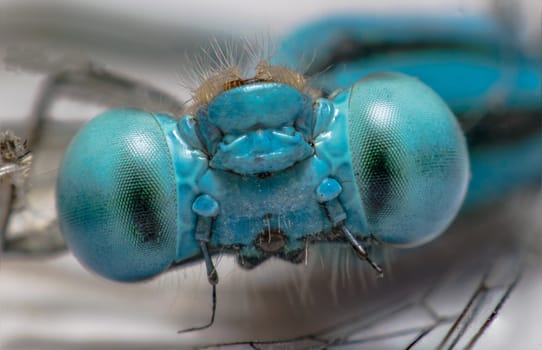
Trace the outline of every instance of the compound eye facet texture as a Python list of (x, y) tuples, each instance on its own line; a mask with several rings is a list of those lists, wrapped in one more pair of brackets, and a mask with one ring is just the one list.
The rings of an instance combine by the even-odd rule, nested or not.
[(70, 144), (60, 168), (57, 185), (57, 211), (60, 228), (69, 248), (83, 265), (100, 275), (109, 279), (128, 282), (148, 279), (166, 270), (174, 259), (176, 254), (177, 200), (174, 173), (171, 158), (164, 134), (154, 116), (143, 111), (122, 109), (108, 111), (92, 120), (80, 130)]
[(434, 238), (444, 231), (458, 212), (466, 192), (469, 176), (469, 161), (464, 136), (453, 114), (439, 96), (418, 80), (401, 74), (386, 73), (368, 76), (351, 87), (348, 106), (349, 138), (354, 172), (370, 233), (385, 243), (401, 246), (412, 246), (424, 243)]

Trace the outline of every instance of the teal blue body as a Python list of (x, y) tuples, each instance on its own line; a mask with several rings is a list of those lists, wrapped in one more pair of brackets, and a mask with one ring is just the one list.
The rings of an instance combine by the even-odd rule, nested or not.
[(254, 83), (224, 92), (195, 114), (178, 119), (136, 110), (112, 110), (94, 119), (78, 133), (66, 153), (58, 179), (57, 200), (59, 222), (67, 243), (76, 256), (89, 268), (111, 279), (129, 281), (152, 277), (172, 266), (177, 266), (201, 257), (197, 236), (205, 225), (212, 227), (209, 242), (211, 251), (237, 253), (241, 266), (252, 267), (272, 256), (292, 261), (302, 261), (306, 244), (316, 241), (343, 241), (333, 228), (341, 221), (361, 240), (373, 239), (397, 246), (419, 245), (441, 234), (457, 213), (464, 197), (469, 174), (467, 153), (463, 135), (452, 113), (436, 94), (415, 79), (393, 73), (368, 77), (332, 98), (315, 100), (290, 86), (276, 83)]
[(467, 138), (472, 167), (472, 177), (464, 207), (472, 208), (492, 201), (526, 184), (540, 183), (542, 171), (542, 52), (542, 45), (531, 46), (531, 56), (525, 54), (519, 45), (519, 40), (509, 26), (491, 17), (388, 17), (352, 15), (327, 18), (302, 27), (284, 39), (278, 54), (274, 58), (274, 63), (307, 71), (314, 86), (329, 93), (350, 86), (361, 77), (377, 72), (400, 72), (420, 79), (438, 93), (450, 107), (462, 125)]
[[(539, 179), (542, 172), (542, 135), (539, 131), (541, 114), (541, 75), (539, 62), (523, 56), (495, 22), (430, 20), (421, 25), (409, 19), (340, 18), (316, 23), (292, 35), (275, 58), (275, 64), (300, 68), (299, 57), (315, 57), (308, 74), (315, 74), (310, 83), (324, 91), (324, 97), (314, 100), (308, 93), (282, 83), (255, 81), (221, 92), (207, 105), (199, 106), (194, 114), (177, 118), (129, 109), (111, 110), (89, 122), (71, 142), (60, 170), (57, 189), (58, 218), (66, 243), (83, 264), (100, 275), (117, 281), (139, 281), (205, 257), (201, 244), (206, 243), (211, 253), (233, 253), (243, 267), (252, 268), (271, 256), (294, 262), (303, 261), (306, 244), (318, 241), (346, 241), (337, 229), (342, 224), (367, 247), (374, 241), (399, 247), (420, 245), (442, 234), (464, 204), (472, 207)], [(498, 132), (499, 124), (518, 113), (522, 114), (513, 137)], [(413, 74), (415, 78), (393, 73), (369, 74), (382, 71), (396, 71)], [(442, 99), (421, 81), (434, 88), (452, 108), (452, 112)], [(467, 132), (469, 153), (459, 122)], [(342, 39), (343, 49), (333, 46)], [(355, 48), (346, 53), (344, 47)]]

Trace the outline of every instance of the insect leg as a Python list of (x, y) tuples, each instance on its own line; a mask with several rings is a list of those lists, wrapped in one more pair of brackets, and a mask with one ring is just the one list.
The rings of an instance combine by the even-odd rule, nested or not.
[(0, 132), (0, 229), (0, 252), (3, 251), (8, 244), (7, 235), (7, 228), (11, 214), (15, 208), (23, 206), (24, 197), (27, 187), (27, 179), (32, 158), (32, 154), (28, 150), (26, 142), (9, 131), (4, 132)]
[(372, 268), (376, 271), (379, 277), (383, 276), (383, 269), (370, 258), (367, 252), (345, 225), (346, 217), (346, 213), (339, 200), (338, 197), (343, 188), (335, 179), (329, 178), (325, 178), (319, 186), (317, 190), (317, 194), (320, 202), (324, 205), (329, 219), (332, 223), (334, 228), (338, 228), (343, 235), (345, 239), (349, 242), (359, 258), (368, 262)]
[[(28, 169), (31, 164), (32, 150), (40, 150), (42, 146), (44, 129), (48, 114), (56, 101), (66, 97), (82, 101), (114, 107), (119, 106), (125, 106), (175, 114), (181, 113), (184, 104), (172, 96), (146, 83), (127, 78), (91, 64), (80, 67), (62, 70), (49, 76), (43, 86), (32, 111), (32, 126), (28, 140), (24, 144), (26, 151), (26, 158), (15, 161), (0, 163), (0, 178), (9, 173), (14, 173), (23, 166), (18, 163), (24, 162), (24, 169)], [(27, 178), (24, 185), (15, 183), (21, 177), (13, 175), (8, 180), (1, 184), (2, 188), (0, 218), (0, 237), (3, 252), (36, 256), (46, 255), (66, 250), (56, 220), (52, 220), (44, 228), (27, 230), (24, 234), (9, 238), (7, 227), (11, 216), (17, 203), (24, 199), (27, 189)], [(10, 140), (4, 137), (4, 144)]]
[(32, 158), (32, 154), (28, 149), (25, 142), (10, 132), (0, 133), (0, 248), (0, 252), (12, 254), (36, 256), (40, 255), (54, 253), (65, 250), (65, 246), (55, 221), (50, 222), (44, 229), (35, 229), (27, 231), (24, 235), (19, 235), (12, 237), (8, 234), (8, 227), (11, 215), (18, 209), (22, 209), (26, 204), (26, 196), (28, 189), (29, 174)]
[(184, 333), (202, 330), (209, 328), (213, 325), (216, 313), (216, 305), (217, 301), (216, 292), (216, 286), (218, 283), (218, 275), (211, 258), (208, 246), (211, 238), (213, 221), (218, 213), (219, 207), (217, 202), (210, 196), (205, 194), (200, 196), (194, 201), (192, 209), (197, 215), (197, 220), (195, 236), (199, 244), (206, 266), (208, 280), (212, 287), (212, 311), (210, 320), (206, 325), (191, 328), (177, 332), (180, 333)]
[(381, 267), (372, 260), (370, 258), (366, 250), (362, 246), (356, 239), (347, 227), (342, 222), (339, 227), (346, 238), (351, 244), (354, 250), (360, 259), (367, 261), (373, 269), (377, 272), (379, 277), (383, 277), (383, 271)]
[(30, 136), (30, 146), (34, 148), (39, 144), (44, 123), (48, 113), (55, 102), (62, 97), (68, 97), (77, 100), (115, 107), (132, 107), (155, 112), (167, 112), (175, 115), (181, 112), (184, 104), (176, 98), (146, 83), (125, 77), (89, 63), (88, 65), (80, 68), (63, 70), (49, 76), (43, 86), (34, 108), (32, 115), (34, 123)]

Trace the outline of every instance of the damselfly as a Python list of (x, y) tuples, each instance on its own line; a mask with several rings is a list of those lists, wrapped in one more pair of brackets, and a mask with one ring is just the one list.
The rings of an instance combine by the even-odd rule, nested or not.
[[(329, 49), (325, 40), (319, 41), (318, 44), (322, 44), (323, 50), (338, 53), (323, 63), (316, 60), (324, 56), (319, 49), (318, 45), (312, 45), (305, 39), (299, 39), (294, 35), (292, 40), (297, 43), (307, 43), (309, 48), (303, 47), (303, 55), (295, 54), (299, 57), (311, 57), (312, 61), (304, 66), (316, 67), (320, 64), (320, 68), (309, 68), (308, 74), (315, 74), (316, 78), (311, 80), (315, 87), (322, 87), (325, 96), (341, 84), (346, 84), (341, 76), (344, 71), (349, 72), (360, 69), (363, 73), (355, 72), (359, 76), (365, 75), (365, 70), (375, 69), (373, 66), (369, 69), (364, 67), (365, 62), (380, 64), (379, 62), (386, 62), (386, 58), (392, 53), (396, 57), (402, 53), (406, 56), (413, 55), (419, 55), (425, 59), (434, 59), (433, 66), (441, 64), (442, 55), (449, 57), (451, 49), (455, 54), (460, 53), (460, 62), (468, 61), (465, 67), (471, 72), (477, 65), (469, 65), (471, 59), (477, 61), (485, 59), (483, 66), (494, 68), (495, 76), (504, 76), (503, 80), (490, 80), (493, 75), (489, 74), (490, 79), (481, 84), (485, 86), (480, 88), (485, 94), (478, 94), (455, 87), (451, 88), (452, 94), (446, 97), (452, 102), (457, 101), (458, 105), (454, 106), (454, 110), (461, 112), (467, 122), (474, 120), (475, 128), (466, 125), (466, 129), (472, 130), (473, 134), (478, 136), (475, 142), (485, 147), (480, 147), (481, 151), (478, 156), (473, 153), (473, 158), (480, 160), (473, 162), (474, 174), (474, 179), (487, 179), (483, 172), (489, 172), (493, 174), (503, 174), (495, 171), (495, 163), (491, 162), (495, 149), (486, 150), (484, 142), (489, 141), (503, 141), (498, 132), (500, 128), (499, 122), (508, 123), (507, 115), (500, 115), (496, 112), (496, 120), (494, 115), (487, 116), (489, 110), (497, 110), (517, 114), (513, 108), (517, 105), (521, 107), (522, 117), (515, 132), (506, 131), (505, 136), (514, 136), (512, 141), (523, 140), (510, 144), (513, 148), (508, 148), (513, 155), (509, 156), (499, 150), (496, 168), (500, 167), (500, 159), (519, 161), (522, 165), (529, 164), (525, 167), (513, 166), (509, 167), (516, 171), (513, 176), (519, 176), (510, 181), (510, 174), (504, 174), (499, 178), (495, 178), (495, 182), (488, 182), (490, 191), (473, 198), (473, 203), (487, 198), (495, 193), (497, 194), (506, 189), (501, 185), (495, 185), (501, 183), (503, 178), (508, 179), (503, 183), (514, 186), (524, 181), (528, 183), (537, 180), (540, 175), (539, 164), (536, 151), (540, 148), (540, 140), (536, 128), (539, 124), (540, 108), (538, 96), (540, 92), (540, 79), (537, 62), (523, 57), (520, 51), (510, 51), (510, 47), (505, 44), (492, 46), (473, 39), (474, 44), (459, 39), (451, 40), (446, 36), (453, 34), (454, 24), (448, 26), (444, 23), (439, 21), (438, 26), (446, 35), (440, 36), (427, 42), (424, 36), (417, 37), (415, 31), (410, 32), (410, 42), (404, 43), (399, 35), (400, 31), (392, 33), (391, 42), (383, 44), (379, 43), (365, 42), (351, 33), (361, 32), (365, 23), (370, 22), (366, 19), (360, 18), (353, 20), (346, 20), (344, 18), (337, 22), (327, 22), (315, 28), (323, 28), (321, 33), (334, 34), (328, 28), (337, 28), (339, 32), (347, 32), (345, 36), (341, 38), (331, 36), (332, 38), (341, 40), (335, 40), (331, 43), (340, 43), (339, 47)], [(89, 80), (96, 79), (105, 83), (106, 87), (116, 91), (120, 88), (128, 89), (125, 95), (129, 95), (135, 91), (145, 91), (145, 108), (149, 108), (150, 101), (154, 100), (158, 103), (169, 103), (164, 94), (153, 95), (154, 90), (142, 88), (137, 84), (131, 84), (130, 80), (117, 79), (117, 75), (111, 75), (107, 72), (96, 70), (92, 67), (84, 70), (75, 71), (79, 74), (83, 71), (82, 78)], [(440, 82), (450, 80), (452, 76), (458, 75), (456, 66), (456, 73), (451, 73), (454, 61), (444, 69), (426, 73), (430, 78), (437, 76), (436, 80)], [(70, 84), (74, 81), (77, 86), (77, 75), (62, 73), (57, 75), (55, 80), (51, 80), (51, 86), (55, 88), (62, 84)], [(411, 74), (412, 70), (421, 69), (416, 61), (409, 65), (408, 57), (400, 57), (407, 62), (403, 67), (393, 67), (393, 71), (404, 69)], [(291, 64), (286, 57), (289, 52), (284, 49), (279, 54), (272, 58), (279, 64)], [(500, 60), (504, 57), (507, 65), (493, 67), (487, 64), (496, 58)], [(277, 171), (272, 163), (262, 171), (253, 173), (260, 175)], [(524, 77), (524, 81), (519, 78), (520, 84), (510, 89), (509, 81), (513, 81), (518, 77)], [(495, 43), (495, 38), (499, 38), (503, 32), (495, 31), (493, 38), (490, 34), (490, 43)], [(251, 252), (239, 255), (247, 262), (251, 261)], [(212, 135), (203, 137), (209, 145), (213, 145)], [(507, 102), (504, 107), (497, 104), (491, 104), (494, 100), (498, 100)], [(370, 28), (377, 28), (376, 23), (385, 23), (383, 18), (371, 24)], [(386, 64), (382, 64), (377, 70), (390, 70)], [(8, 241), (8, 248), (12, 251), (18, 249)], [(507, 54), (503, 56), (497, 55), (503, 47)], [(415, 74), (424, 80), (424, 70)], [(401, 25), (412, 29), (412, 22), (408, 22)], [(317, 31), (309, 36), (323, 38)], [(273, 247), (277, 245), (275, 240), (271, 239), (268, 243)], [(207, 261), (209, 265), (209, 272), (213, 271), (210, 257)], [(234, 79), (227, 82), (233, 82), (240, 80), (246, 85), (246, 79)], [(476, 171), (475, 164), (480, 164), (481, 170)], [(474, 78), (475, 82), (483, 82), (482, 78)], [(176, 107), (175, 99), (172, 99), (170, 105)], [(292, 260), (292, 256), (284, 255), (287, 260)], [(429, 53), (425, 50), (429, 46), (433, 48)], [(260, 176), (264, 180), (273, 176)], [(411, 87), (408, 92), (414, 92), (415, 87)], [(452, 93), (460, 91), (457, 97)], [(298, 251), (305, 252), (305, 246)], [(437, 40), (441, 46), (433, 44)], [(343, 66), (344, 60), (350, 63)], [(302, 47), (302, 45), (298, 44), (293, 47)], [(489, 87), (496, 87), (494, 92)], [(463, 26), (468, 22), (460, 22)], [(313, 54), (305, 54), (312, 50)], [(260, 83), (266, 79), (260, 78)], [(272, 227), (274, 232), (278, 227)], [(397, 23), (397, 19), (393, 19), (394, 23)], [(483, 125), (484, 121), (490, 125)], [(22, 156), (27, 156), (24, 151)], [(137, 101), (133, 105), (138, 106)], [(519, 155), (527, 157), (523, 159)], [(251, 243), (256, 242), (252, 238)], [(395, 42), (396, 37), (399, 44)], [(348, 73), (343, 76), (350, 76)], [(255, 169), (248, 169), (249, 172)], [(46, 110), (42, 108), (40, 112)], [(526, 140), (526, 144), (521, 143)], [(212, 273), (207, 274), (212, 277)], [(213, 144), (217, 146), (218, 142)], [(45, 101), (49, 102), (46, 97)], [(24, 245), (20, 246), (25, 249)]]

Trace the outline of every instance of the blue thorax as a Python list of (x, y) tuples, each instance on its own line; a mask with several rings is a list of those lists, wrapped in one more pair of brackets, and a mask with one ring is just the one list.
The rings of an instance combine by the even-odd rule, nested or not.
[[(262, 82), (243, 86), (223, 92), (208, 105), (198, 110), (196, 116), (186, 115), (174, 126), (172, 119), (160, 119), (163, 128), (170, 129), (170, 142), (177, 143), (174, 164), (178, 179), (186, 179), (186, 168), (199, 175), (193, 177), (189, 192), (185, 181), (177, 183), (179, 206), (188, 208), (197, 196), (206, 195), (214, 199), (219, 206), (218, 213), (213, 217), (211, 243), (215, 246), (239, 248), (246, 265), (253, 265), (271, 255), (292, 260), (304, 250), (305, 238), (328, 235), (334, 226), (322, 204), (326, 199), (335, 200), (339, 197), (344, 206), (349, 227), (359, 236), (367, 232), (349, 158), (346, 115), (336, 110), (328, 100), (322, 99), (313, 102), (309, 96), (288, 85)], [(179, 259), (185, 259), (200, 253), (192, 232), (197, 231), (197, 217), (192, 210), (180, 210)], [(275, 244), (263, 244), (267, 239)]]

